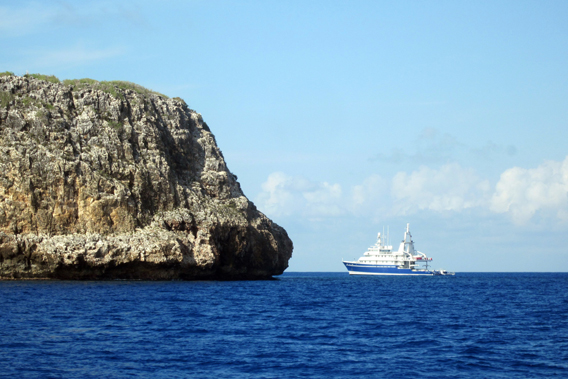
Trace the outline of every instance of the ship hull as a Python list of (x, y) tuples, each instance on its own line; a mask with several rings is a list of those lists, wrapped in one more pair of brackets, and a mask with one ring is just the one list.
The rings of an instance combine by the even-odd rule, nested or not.
[(412, 276), (430, 276), (434, 275), (434, 271), (422, 270), (416, 270), (400, 268), (396, 266), (379, 265), (365, 264), (350, 262), (343, 262), (347, 269), (350, 275), (389, 275)]

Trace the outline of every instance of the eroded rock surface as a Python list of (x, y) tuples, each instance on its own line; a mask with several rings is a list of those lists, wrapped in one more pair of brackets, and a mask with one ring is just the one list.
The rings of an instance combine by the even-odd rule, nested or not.
[(245, 279), (267, 278), (285, 271), (292, 253), (292, 243), (285, 230), (266, 217), (243, 194), (235, 176), (229, 170), (211, 132), (198, 113), (192, 110), (180, 99), (170, 99), (136, 89), (104, 88), (79, 82), (75, 85), (52, 83), (30, 77), (2, 76), (0, 80), (0, 278), (125, 279)]

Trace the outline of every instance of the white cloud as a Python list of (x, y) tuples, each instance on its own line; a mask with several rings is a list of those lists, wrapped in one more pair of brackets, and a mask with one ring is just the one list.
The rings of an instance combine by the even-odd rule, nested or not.
[(0, 37), (19, 36), (39, 33), (43, 34), (47, 31), (67, 26), (78, 27), (82, 28), (107, 23), (126, 22), (133, 26), (148, 28), (149, 24), (146, 18), (134, 7), (125, 7), (110, 1), (100, 1), (92, 3), (81, 3), (73, 4), (61, 1), (48, 3), (42, 2), (16, 2), (11, 6), (0, 6)]
[[(9, 6), (0, 6), (0, 40), (27, 35), (38, 35), (37, 44), (15, 44), (4, 59), (4, 65), (17, 73), (22, 74), (27, 71), (34, 72), (44, 69), (78, 66), (95, 62), (125, 54), (126, 50), (122, 47), (116, 46), (101, 46), (96, 38), (91, 41), (82, 42), (80, 41), (64, 46), (77, 37), (75, 29), (98, 25), (107, 22), (109, 29), (118, 23), (127, 22), (141, 24), (142, 20), (136, 21), (136, 14), (124, 11), (119, 7), (110, 3), (77, 4), (73, 5), (65, 2), (24, 2), (16, 2)], [(55, 30), (60, 29), (70, 27), (66, 34), (69, 38), (62, 39), (49, 34)], [(46, 48), (46, 44), (40, 42), (47, 39), (53, 42), (58, 46)]]
[(104, 49), (96, 49), (88, 48), (81, 44), (76, 45), (76, 46), (55, 51), (51, 50), (29, 51), (25, 54), (30, 57), (34, 56), (34, 61), (39, 62), (40, 67), (55, 67), (80, 65), (102, 60), (124, 54), (124, 49), (119, 47), (111, 47)]
[(41, 29), (46, 23), (50, 22), (57, 15), (58, 11), (57, 9), (47, 7), (39, 3), (28, 3), (21, 7), (12, 7), (0, 6), (0, 33), (4, 36), (22, 35), (29, 34)]
[(477, 159), (491, 160), (498, 156), (506, 156), (511, 157), (517, 155), (517, 148), (513, 145), (508, 145), (506, 146), (497, 144), (489, 140), (484, 146), (480, 147), (471, 148), (470, 151), (473, 156)]
[(456, 163), (443, 165), (439, 168), (432, 168), (424, 166), (413, 172), (399, 172), (390, 179), (385, 179), (378, 175), (371, 175), (360, 184), (353, 186), (346, 196), (339, 184), (319, 183), (300, 177), (292, 177), (279, 172), (270, 174), (256, 201), (260, 209), (272, 216), (295, 216), (313, 219), (351, 215), (357, 217), (376, 217), (410, 215), (419, 212), (461, 212), (468, 209), (505, 214), (509, 216), (515, 224), (525, 224), (538, 214), (549, 220), (568, 221), (568, 156), (563, 162), (549, 161), (533, 169), (527, 169), (516, 167), (504, 171), (494, 188), (487, 179), (482, 178), (471, 168), (465, 168)]
[(21, 75), (27, 72), (33, 73), (47, 69), (58, 69), (97, 63), (103, 60), (119, 56), (125, 54), (125, 49), (118, 47), (110, 47), (101, 49), (91, 48), (79, 44), (72, 47), (65, 48), (58, 50), (51, 49), (49, 50), (41, 48), (42, 49), (20, 51), (15, 55), (19, 56), (10, 62), (6, 62), (6, 66), (11, 67), (11, 70)]
[(267, 181), (262, 184), (262, 191), (255, 201), (260, 208), (266, 213), (270, 215), (278, 216), (282, 215), (286, 216), (292, 214), (295, 210), (297, 202), (292, 191), (288, 188), (290, 184), (290, 177), (280, 172), (269, 174)]
[(319, 217), (324, 216), (336, 216), (341, 215), (343, 211), (340, 205), (341, 204), (342, 190), (340, 184), (331, 184), (324, 182), (318, 185), (312, 190), (301, 193), (306, 201), (306, 209), (309, 215)]
[(428, 127), (421, 131), (416, 139), (409, 139), (406, 144), (407, 150), (399, 147), (391, 149), (390, 153), (381, 152), (370, 158), (370, 161), (379, 161), (396, 164), (406, 163), (417, 164), (441, 164), (451, 162), (467, 156), (488, 161), (505, 157), (514, 157), (517, 153), (517, 148), (513, 145), (502, 145), (489, 140), (484, 146), (471, 146), (459, 140), (451, 134), (442, 132), (435, 128)]
[(311, 218), (327, 217), (340, 215), (344, 212), (341, 206), (342, 190), (340, 184), (330, 184), (326, 182), (320, 183), (316, 183), (302, 177), (292, 177), (280, 172), (276, 172), (269, 175), (267, 181), (262, 184), (262, 191), (255, 200), (261, 210), (272, 216), (282, 216), (299, 215)]
[(447, 162), (456, 150), (462, 149), (466, 146), (460, 142), (452, 135), (448, 133), (442, 133), (434, 128), (424, 128), (417, 139), (408, 141), (409, 145), (413, 145), (411, 154), (400, 148), (393, 148), (390, 154), (379, 153), (370, 159), (372, 161), (381, 161), (398, 164), (406, 162), (415, 163), (438, 163)]
[(350, 201), (351, 203), (350, 210), (356, 215), (376, 217), (380, 217), (381, 214), (388, 211), (388, 207), (391, 203), (389, 195), (390, 185), (390, 181), (385, 179), (378, 175), (374, 174), (366, 178), (363, 183), (352, 188)]
[(397, 214), (409, 214), (421, 210), (429, 210), (438, 212), (449, 211), (458, 211), (483, 205), (487, 200), (490, 189), (489, 182), (478, 177), (474, 170), (469, 168), (463, 168), (457, 164), (447, 164), (436, 170), (423, 166), (417, 171), (411, 173), (399, 172), (393, 177), (391, 190), (393, 201), (393, 211)]
[(534, 169), (527, 169), (516, 167), (506, 170), (501, 176), (491, 201), (490, 210), (499, 213), (508, 213), (516, 224), (523, 224), (527, 222), (538, 212), (548, 213), (564, 221), (568, 221), (568, 156), (563, 162), (551, 161), (546, 162)]

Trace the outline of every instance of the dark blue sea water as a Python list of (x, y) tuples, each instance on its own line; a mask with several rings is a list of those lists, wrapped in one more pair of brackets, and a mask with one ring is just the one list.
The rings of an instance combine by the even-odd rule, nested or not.
[(273, 281), (211, 282), (151, 282), (129, 281), (92, 282), (32, 281), (0, 282), (0, 378), (292, 378), (406, 377), (457, 378), (517, 378), (568, 377), (568, 274), (505, 274), (459, 273), (454, 277), (359, 277), (336, 273), (288, 273)]

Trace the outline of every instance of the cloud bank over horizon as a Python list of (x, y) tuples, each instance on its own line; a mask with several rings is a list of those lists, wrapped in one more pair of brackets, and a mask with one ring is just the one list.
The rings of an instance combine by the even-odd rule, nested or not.
[(540, 219), (552, 224), (568, 224), (568, 156), (562, 161), (546, 161), (535, 168), (512, 167), (504, 171), (497, 182), (492, 185), (488, 179), (483, 178), (472, 168), (453, 163), (444, 164), (438, 168), (422, 166), (411, 172), (400, 171), (391, 178), (384, 178), (377, 174), (370, 175), (361, 183), (344, 190), (339, 183), (316, 182), (301, 176), (291, 176), (281, 172), (272, 172), (262, 186), (262, 190), (255, 199), (256, 206), (271, 217), (304, 217), (310, 220), (347, 216), (375, 218), (377, 214), (389, 217), (412, 215), (422, 211), (438, 213), (457, 213), (470, 209), (488, 213), (505, 215), (514, 225), (521, 226), (527, 224), (538, 215)]

